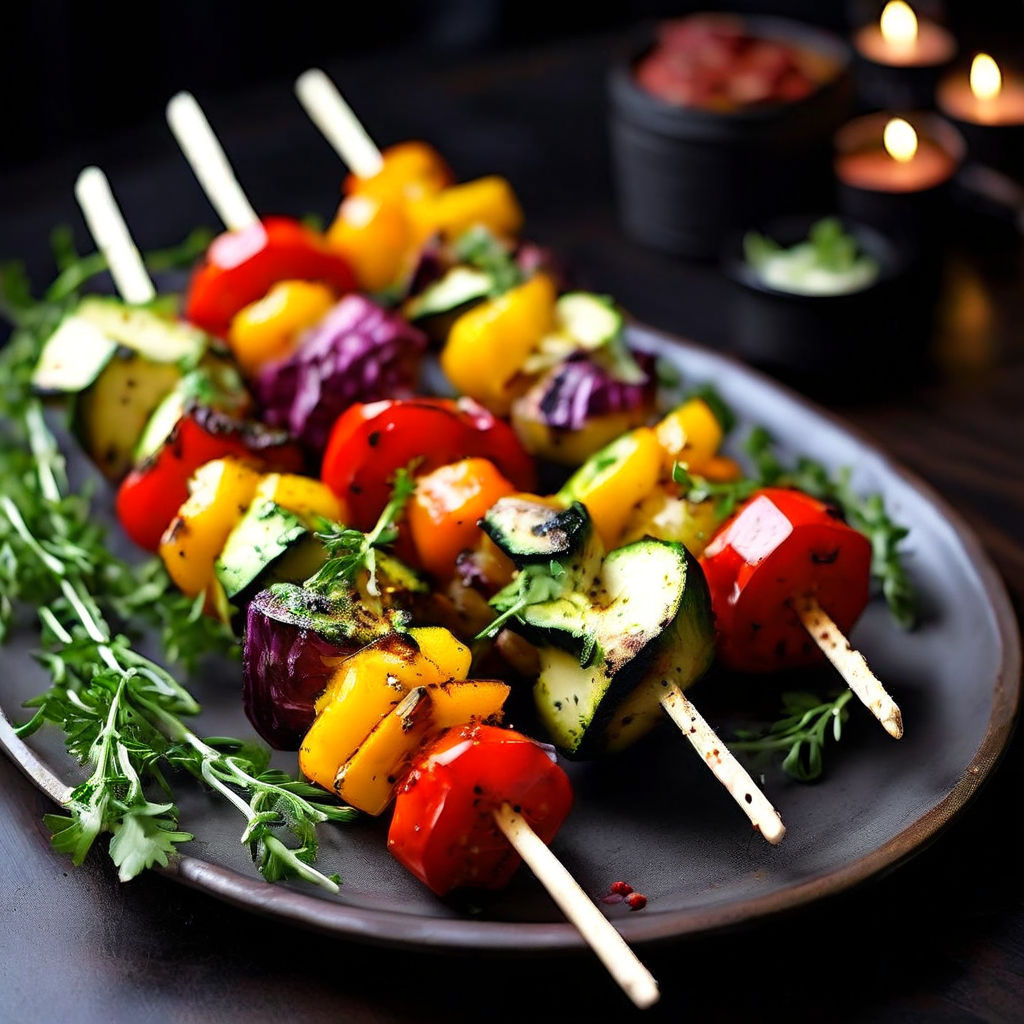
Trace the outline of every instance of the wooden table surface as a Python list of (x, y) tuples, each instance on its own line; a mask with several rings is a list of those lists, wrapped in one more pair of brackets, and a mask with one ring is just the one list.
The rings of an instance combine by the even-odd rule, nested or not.
[[(494, 959), (469, 954), (456, 958), (369, 949), (263, 921), (153, 875), (120, 885), (107, 858), (95, 854), (78, 870), (50, 851), (42, 818), (51, 808), (10, 763), (0, 758), (0, 1019), (15, 1021), (404, 1021), (500, 1019), (623, 1020), (634, 1012), (589, 957)], [(1024, 1019), (1024, 832), (1018, 812), (1024, 754), (1019, 736), (989, 783), (938, 840), (909, 863), (855, 891), (750, 928), (643, 951), (667, 995), (646, 1019), (733, 1020), (776, 1011), (797, 1020), (1008, 1021)], [(446, 154), (462, 179), (497, 170), (511, 179), (526, 206), (530, 236), (556, 246), (586, 285), (614, 294), (639, 319), (717, 347), (726, 347), (726, 283), (714, 267), (691, 265), (650, 253), (621, 237), (614, 220), (606, 156), (604, 76), (611, 40), (593, 39), (447, 66), (410, 57), (330, 68), (379, 140), (427, 137)], [(1024, 299), (1018, 242), (986, 232), (974, 217), (953, 217), (935, 371), (894, 397), (868, 386), (858, 402), (835, 408), (937, 488), (969, 520), (997, 564), (1020, 611), (1024, 588)], [(156, 112), (138, 131), (0, 180), (0, 256), (27, 258), (38, 282), (48, 275), (45, 234), (54, 223), (71, 222), (85, 241), (70, 190), (76, 172), (85, 162), (100, 162), (109, 173), (142, 248), (168, 244), (212, 217)], [(341, 168), (304, 118), (284, 81), (275, 88), (233, 97), (202, 97), (258, 210), (331, 213)]]

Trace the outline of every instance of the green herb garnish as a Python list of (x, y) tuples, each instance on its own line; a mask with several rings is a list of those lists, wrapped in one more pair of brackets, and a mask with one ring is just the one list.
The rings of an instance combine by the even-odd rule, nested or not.
[(367, 533), (337, 524), (316, 534), (326, 547), (330, 559), (304, 585), (308, 588), (326, 593), (351, 586), (358, 572), (364, 569), (368, 572), (367, 592), (372, 596), (380, 595), (376, 580), (376, 549), (392, 544), (398, 536), (397, 522), (415, 489), (415, 482), (408, 467), (397, 471), (393, 479), (391, 496), (374, 527)]
[(453, 250), (458, 260), (490, 275), (493, 282), (491, 293), (492, 297), (503, 294), (523, 282), (525, 275), (504, 243), (487, 228), (481, 225), (476, 225), (459, 236), (453, 244)]
[(800, 781), (809, 782), (819, 778), (823, 771), (823, 758), (826, 740), (830, 732), (836, 743), (840, 740), (843, 726), (849, 715), (846, 706), (854, 695), (848, 688), (831, 701), (825, 701), (813, 694), (805, 692), (789, 692), (782, 695), (784, 716), (762, 733), (736, 729), (737, 739), (729, 742), (730, 750), (764, 754), (787, 751), (781, 766), (788, 774)]
[(490, 603), (500, 614), (473, 639), (479, 640), (496, 636), (508, 620), (519, 615), (527, 607), (552, 600), (560, 596), (565, 587), (565, 567), (558, 562), (553, 560), (545, 564), (530, 564), (521, 569), (510, 583), (491, 598)]
[[(0, 501), (0, 641), (7, 635), (19, 611), (37, 610), (43, 647), (36, 657), (52, 676), (51, 688), (25, 704), (35, 712), (16, 732), (25, 737), (49, 722), (61, 727), (69, 753), (90, 769), (89, 777), (66, 796), (66, 814), (47, 816), (55, 847), (79, 864), (102, 833), (111, 833), (110, 853), (124, 881), (153, 865), (163, 865), (191, 835), (179, 828), (169, 773), (184, 771), (201, 780), (245, 816), (243, 838), (264, 878), (301, 878), (335, 891), (338, 883), (310, 866), (316, 855), (316, 825), (327, 820), (348, 820), (356, 811), (326, 802), (322, 791), (269, 769), (267, 749), (235, 739), (199, 737), (184, 721), (201, 710), (192, 695), (161, 666), (136, 650), (131, 639), (116, 632), (110, 622), (141, 618), (160, 626), (170, 654), (188, 664), (236, 642), (223, 627), (202, 615), (200, 602), (170, 592), (166, 573), (154, 563), (135, 569), (111, 555), (85, 494), (69, 494), (63, 461), (29, 381), (45, 338), (78, 300), (77, 288), (105, 267), (97, 256), (77, 257), (67, 232), (57, 232), (54, 245), (61, 274), (40, 303), (32, 300), (22, 268), (8, 265), (0, 275), (0, 303), (16, 327), (0, 358), (0, 469), (6, 483)], [(194, 256), (194, 235), (185, 246), (161, 255), (168, 263)], [(155, 790), (161, 794), (154, 802), (146, 793)]]

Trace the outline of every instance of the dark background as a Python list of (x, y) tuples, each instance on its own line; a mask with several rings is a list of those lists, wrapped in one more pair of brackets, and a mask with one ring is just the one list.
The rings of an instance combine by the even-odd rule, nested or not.
[[(777, 13), (841, 29), (876, 16), (883, 5), (877, 0), (730, 0), (726, 4), (688, 0), (646, 0), (603, 4), (529, 0), (400, 0), (312, 3), (302, 0), (273, 6), (235, 0), (183, 0), (173, 3), (98, 4), (71, 0), (35, 0), (4, 5), (0, 70), (4, 123), (0, 170), (77, 147), (111, 137), (151, 117), (178, 89), (187, 88), (205, 96), (236, 93), (277, 78), (290, 78), (315, 63), (371, 55), (398, 62), (428, 53), (442, 61), (627, 27), (642, 18), (669, 16), (703, 8)], [(1016, 0), (916, 0), (915, 10), (932, 12), (947, 21), (964, 44), (999, 48), (1024, 34), (1024, 4)]]

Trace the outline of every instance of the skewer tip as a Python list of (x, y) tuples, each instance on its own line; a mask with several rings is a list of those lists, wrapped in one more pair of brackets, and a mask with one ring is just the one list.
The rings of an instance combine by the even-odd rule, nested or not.
[(902, 716), (899, 708), (894, 703), (888, 717), (881, 723), (889, 735), (896, 739), (901, 739), (904, 731)]

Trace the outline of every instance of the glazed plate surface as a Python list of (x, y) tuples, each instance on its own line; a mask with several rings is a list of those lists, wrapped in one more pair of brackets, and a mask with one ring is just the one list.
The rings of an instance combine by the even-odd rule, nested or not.
[[(689, 385), (711, 380), (744, 421), (737, 436), (754, 423), (765, 425), (787, 455), (806, 454), (832, 467), (851, 466), (857, 491), (882, 493), (894, 518), (912, 528), (906, 543), (912, 577), (921, 597), (921, 624), (908, 634), (895, 625), (880, 598), (873, 601), (852, 635), (904, 711), (905, 737), (895, 742), (855, 703), (841, 744), (826, 751), (826, 776), (811, 786), (790, 780), (774, 765), (764, 769), (764, 790), (782, 814), (789, 833), (776, 849), (752, 833), (744, 817), (669, 723), (623, 756), (568, 766), (577, 804), (552, 847), (589, 892), (600, 896), (615, 879), (625, 879), (650, 899), (641, 913), (608, 906), (608, 913), (631, 943), (674, 938), (746, 922), (834, 894), (897, 864), (922, 847), (958, 812), (996, 762), (1009, 738), (1020, 690), (1020, 638), (1005, 588), (972, 532), (933, 491), (842, 424), (763, 377), (707, 350), (634, 325), (629, 341), (671, 360)], [(210, 895), (259, 912), (365, 942), (420, 948), (528, 951), (581, 948), (582, 941), (525, 868), (503, 893), (439, 901), (385, 852), (386, 819), (323, 827), (319, 867), (344, 879), (338, 897), (304, 886), (263, 883), (238, 840), (241, 824), (238, 813), (184, 780), (178, 788), (182, 827), (198, 837), (166, 872)], [(725, 738), (736, 725), (777, 717), (780, 689), (837, 690), (837, 679), (824, 667), (783, 680), (743, 679), (712, 673), (693, 688), (690, 695)], [(59, 779), (72, 784), (81, 776), (52, 728), (34, 736), (29, 750), (0, 719), (0, 741), (40, 788), (56, 793)], [(199, 733), (251, 735), (241, 709), (239, 671), (220, 667), (191, 685), (204, 706)], [(22, 719), (18, 704), (47, 685), (30, 656), (32, 637), (26, 634), (0, 650), (0, 703), (9, 718)], [(294, 772), (294, 755), (284, 753), (275, 763)]]

